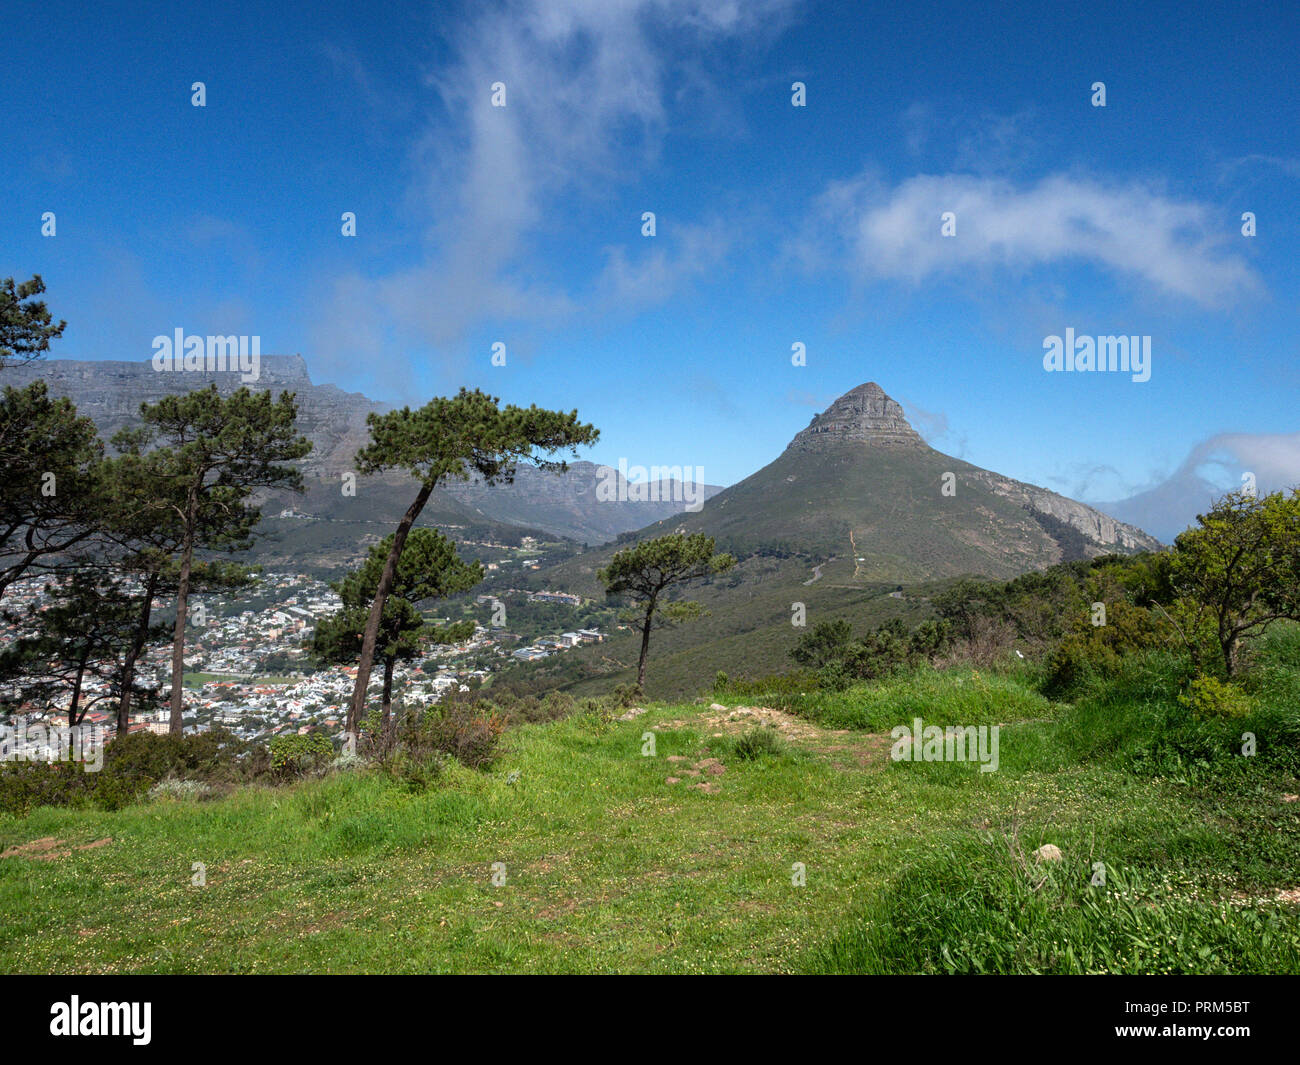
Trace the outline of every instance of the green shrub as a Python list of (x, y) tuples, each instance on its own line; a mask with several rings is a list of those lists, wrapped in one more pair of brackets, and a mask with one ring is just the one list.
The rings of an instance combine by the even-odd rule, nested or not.
[(270, 767), (274, 776), (283, 780), (300, 778), (322, 767), (335, 756), (333, 744), (323, 733), (312, 733), (277, 736), (269, 742)]
[(407, 748), (399, 747), (383, 764), (384, 771), (411, 793), (420, 794), (436, 786), (450, 757), (439, 751), (427, 751), (416, 754)]
[(1171, 645), (1173, 629), (1164, 616), (1117, 597), (1106, 605), (1105, 624), (1092, 625), (1091, 606), (1077, 616), (1073, 628), (1047, 655), (1044, 693), (1053, 698), (1070, 698), (1092, 679), (1109, 675), (1118, 670), (1121, 658)]
[(40, 763), (4, 762), (0, 764), (0, 812), (20, 816), (37, 806), (76, 806), (88, 803), (93, 790), (95, 774), (86, 774), (81, 766), (55, 762), (51, 764)]
[(615, 718), (615, 707), (606, 699), (585, 698), (579, 702), (575, 716), (586, 731), (599, 735), (604, 734), (612, 725)]
[(510, 725), (548, 722), (562, 719), (575, 712), (577, 701), (565, 691), (552, 690), (540, 697), (535, 694), (517, 693), (510, 690), (494, 688), (467, 693), (449, 692), (437, 705), (436, 713), (485, 717), (495, 715)]
[(644, 698), (644, 694), (638, 690), (635, 684), (617, 685), (609, 695), (609, 699), (620, 709), (627, 709), (633, 707)]
[(1212, 676), (1204, 675), (1193, 679), (1186, 693), (1179, 696), (1179, 702), (1188, 707), (1197, 719), (1231, 719), (1244, 717), (1252, 711), (1249, 698), (1236, 686)]
[(252, 765), (238, 758), (243, 749), (224, 728), (214, 730), (177, 736), (138, 732), (115, 738), (104, 749), (104, 763), (98, 772), (86, 772), (82, 765), (63, 762), (45, 763), (0, 762), (0, 810), (19, 815), (36, 806), (89, 806), (115, 811), (140, 800), (157, 782), (167, 779), (200, 781), (214, 785), (249, 779)]
[(775, 758), (784, 755), (786, 751), (786, 745), (784, 740), (776, 729), (769, 725), (753, 727), (734, 740), (731, 746), (731, 755), (740, 761), (756, 761), (767, 758)]
[(450, 756), (470, 768), (485, 768), (496, 758), (501, 736), (507, 726), (507, 720), (503, 715), (474, 703), (449, 700), (430, 709), (400, 737), (399, 742), (408, 757), (424, 762), (438, 754)]
[(1049, 653), (1045, 662), (1046, 674), (1043, 690), (1050, 698), (1062, 699), (1074, 695), (1093, 677), (1114, 669), (1118, 663), (1118, 656), (1108, 647), (1092, 645), (1078, 635), (1072, 634), (1059, 642)]

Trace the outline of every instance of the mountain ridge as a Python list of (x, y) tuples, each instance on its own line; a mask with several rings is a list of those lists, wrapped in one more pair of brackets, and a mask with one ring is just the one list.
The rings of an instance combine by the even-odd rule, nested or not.
[[(478, 520), (537, 530), (581, 543), (601, 544), (685, 508), (681, 491), (668, 480), (648, 499), (624, 492), (612, 500), (598, 501), (596, 488), (608, 476), (600, 465), (578, 459), (559, 475), (521, 462), (512, 484), (484, 485), (480, 478), (448, 481), (433, 494), (429, 514), (438, 524), (461, 524)], [(353, 470), (356, 451), (368, 442), (367, 414), (388, 412), (394, 407), (329, 383), (313, 383), (306, 360), (300, 355), (261, 355), (259, 379), (249, 388), (294, 391), (299, 406), (299, 430), (314, 442), (313, 452), (302, 462), (307, 491), (304, 496), (276, 492), (264, 498), (269, 509), (292, 508), (301, 516), (334, 521), (351, 517), (352, 506), (338, 490), (342, 473)], [(37, 379), (46, 381), (52, 394), (71, 398), (80, 413), (93, 419), (105, 441), (123, 427), (138, 424), (139, 405), (215, 383), (224, 394), (241, 387), (240, 375), (233, 371), (156, 372), (150, 361), (48, 359), (0, 369), (0, 384), (21, 387)], [(405, 473), (357, 478), (357, 499), (370, 500), (364, 518), (398, 519), (414, 494), (414, 483)], [(705, 498), (721, 490), (719, 486), (700, 486)]]
[(674, 515), (643, 531), (646, 536), (672, 531), (713, 534), (720, 549), (740, 553), (801, 554), (820, 559), (853, 554), (855, 576), (884, 580), (925, 580), (967, 573), (1003, 578), (1077, 557), (1160, 549), (1157, 539), (1088, 505), (945, 454), (929, 446), (908, 422), (900, 405), (873, 381), (846, 391), (798, 432), (775, 460), (708, 500), (699, 514)]

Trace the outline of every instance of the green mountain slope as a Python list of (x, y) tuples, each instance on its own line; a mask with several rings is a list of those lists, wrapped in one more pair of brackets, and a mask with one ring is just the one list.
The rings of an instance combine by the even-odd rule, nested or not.
[(763, 551), (797, 554), (819, 561), (837, 557), (852, 559), (856, 579), (907, 582), (971, 573), (1004, 578), (1074, 557), (1157, 548), (1159, 543), (1139, 530), (1057, 494), (995, 474), (930, 448), (905, 420), (900, 407), (872, 382), (845, 394), (801, 432), (775, 461), (710, 500), (699, 513), (666, 519), (644, 529), (640, 536), (655, 536), (669, 531), (704, 532), (717, 538), (719, 548), (741, 556)]
[[(803, 604), (809, 626), (824, 619), (849, 618), (860, 630), (898, 615), (912, 625), (930, 614), (923, 585), (970, 574), (1003, 579), (1072, 559), (1158, 549), (1158, 541), (1083, 504), (978, 467), (930, 448), (905, 420), (901, 407), (872, 382), (846, 393), (798, 434), (775, 461), (707, 501), (700, 512), (675, 516), (619, 538), (625, 542), (678, 531), (708, 534), (741, 561), (735, 571), (690, 591), (711, 612), (706, 618), (653, 637), (648, 684), (654, 694), (677, 696), (699, 691), (717, 670), (754, 676), (789, 666), (788, 651), (801, 631), (790, 624), (796, 602)], [(627, 679), (636, 654), (632, 633), (621, 633), (606, 644), (531, 669), (586, 691)], [(618, 548), (617, 542), (546, 568), (532, 577), (535, 586), (559, 588), (595, 597), (604, 594), (595, 573)], [(890, 593), (906, 585), (902, 599)]]

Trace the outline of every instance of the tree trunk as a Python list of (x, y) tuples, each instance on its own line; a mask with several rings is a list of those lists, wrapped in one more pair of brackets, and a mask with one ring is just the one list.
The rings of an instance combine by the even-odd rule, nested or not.
[(639, 694), (644, 692), (644, 677), (650, 639), (651, 627), (655, 604), (655, 600), (650, 600), (648, 604), (643, 628), (637, 676), (637, 690)]
[(1231, 679), (1235, 674), (1238, 663), (1238, 635), (1234, 633), (1222, 639), (1221, 643), (1227, 677)]
[(183, 731), (183, 683), (185, 630), (194, 544), (197, 498), (192, 490), (187, 505), (187, 517), (185, 541), (180, 570), (176, 603), (177, 609), (173, 640), (172, 667), (171, 718), (169, 726), (170, 734), (180, 736)]
[(381, 742), (386, 746), (390, 738), (391, 726), (391, 706), (392, 684), (395, 662), (395, 657), (389, 656), (384, 658), (384, 667), (383, 688), (381, 702)]
[(140, 618), (136, 633), (124, 659), (121, 677), (122, 689), (117, 712), (116, 736), (126, 735), (129, 729), (129, 719), (136, 664), (143, 651), (148, 634), (151, 617), (152, 601), (156, 592), (160, 573), (153, 571), (149, 576), (140, 613)]
[[(78, 665), (68, 711), (69, 721), (69, 726), (74, 727), (81, 724), (77, 714), (77, 709), (79, 704), (85, 669), (86, 669), (87, 659), (83, 658)], [(84, 717), (84, 710), (81, 716)]]
[(375, 651), (385, 603), (393, 585), (397, 566), (406, 539), (413, 524), (431, 495), (433, 484), (425, 481), (413, 502), (405, 513), (395, 533), (394, 541), (379, 582), (366, 625), (356, 679), (345, 726), (346, 731), (355, 736), (359, 734), (359, 725), (375, 656)]

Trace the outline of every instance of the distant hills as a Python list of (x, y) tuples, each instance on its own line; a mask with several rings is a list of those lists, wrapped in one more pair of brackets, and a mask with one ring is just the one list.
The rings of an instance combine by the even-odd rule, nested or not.
[[(665, 481), (649, 500), (619, 489), (613, 500), (597, 491), (609, 469), (578, 461), (562, 476), (521, 465), (511, 486), (456, 481), (435, 493), (421, 522), (447, 529), (457, 538), (518, 542), (524, 534), (571, 540), (594, 548), (550, 572), (588, 594), (599, 593), (594, 572), (614, 551), (616, 538), (657, 536), (668, 531), (706, 532), (739, 558), (789, 559), (788, 580), (856, 588), (942, 579), (967, 573), (1004, 578), (1069, 559), (1153, 549), (1161, 545), (1140, 529), (1066, 497), (945, 455), (927, 445), (881, 387), (870, 381), (841, 396), (801, 431), (775, 460), (729, 489), (701, 486), (702, 510), (688, 513), (680, 487)], [(265, 355), (254, 389), (291, 390), (298, 395), (300, 428), (316, 445), (304, 466), (307, 493), (266, 498), (265, 538), (254, 551), (258, 562), (348, 566), (402, 515), (414, 492), (406, 475), (357, 479), (355, 496), (341, 493), (342, 478), (368, 437), (365, 416), (388, 408), (360, 394), (313, 382), (300, 355)], [(237, 372), (160, 373), (143, 362), (50, 359), (0, 371), (0, 384), (22, 386), (38, 377), (93, 419), (105, 438), (137, 420), (140, 404), (215, 382), (223, 392), (240, 388)]]
[[(527, 532), (597, 545), (683, 510), (682, 493), (667, 481), (646, 500), (624, 492), (605, 502), (596, 499), (603, 468), (589, 462), (572, 462), (568, 472), (558, 475), (521, 464), (513, 484), (488, 487), (480, 482), (453, 482), (434, 494), (420, 523), (459, 529), (476, 529), (479, 535), (507, 538)], [(306, 536), (303, 522), (313, 519), (338, 524), (396, 522), (415, 494), (409, 477), (358, 478), (355, 497), (341, 494), (342, 473), (353, 470), (353, 455), (367, 440), (366, 415), (391, 409), (360, 394), (313, 382), (301, 355), (262, 355), (259, 380), (248, 387), (297, 393), (300, 430), (316, 445), (304, 464), (306, 495), (274, 495), (266, 500), (267, 528), (275, 529), (274, 515), (286, 507), (295, 511), (295, 523), (284, 532), (320, 542), (320, 535)], [(70, 397), (81, 413), (93, 419), (106, 440), (121, 428), (137, 424), (140, 404), (215, 383), (223, 393), (241, 387), (238, 372), (157, 373), (149, 362), (50, 359), (0, 370), (0, 385), (22, 386), (43, 378), (53, 394)], [(703, 486), (704, 499), (721, 490), (715, 486)]]

